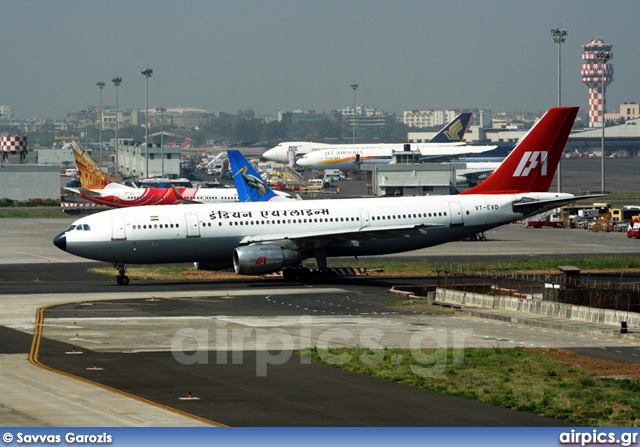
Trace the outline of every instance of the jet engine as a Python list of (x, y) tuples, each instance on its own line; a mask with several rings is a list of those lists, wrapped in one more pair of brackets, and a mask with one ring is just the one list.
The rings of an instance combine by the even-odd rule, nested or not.
[(237, 248), (233, 251), (233, 262), (235, 273), (243, 275), (257, 275), (269, 273), (277, 271), (284, 267), (298, 264), (302, 259), (301, 254), (296, 250), (275, 245), (251, 245)]

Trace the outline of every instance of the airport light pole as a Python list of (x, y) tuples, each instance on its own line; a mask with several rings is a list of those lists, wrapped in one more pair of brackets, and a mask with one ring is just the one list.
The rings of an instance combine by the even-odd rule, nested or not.
[(356, 117), (356, 91), (359, 85), (358, 83), (353, 83), (350, 85), (354, 92), (353, 110), (352, 113), (352, 124), (353, 144), (357, 143), (356, 142), (356, 133), (355, 129), (356, 123), (355, 125)]
[[(565, 41), (569, 30), (557, 28), (555, 29), (551, 29), (550, 31), (553, 37), (554, 43), (558, 43), (558, 107), (562, 106), (561, 105), (561, 46)], [(557, 191), (560, 193), (562, 190), (562, 178), (561, 171), (562, 157), (561, 157), (557, 167)]]
[(116, 155), (115, 159), (116, 165), (116, 173), (119, 173), (119, 153), (118, 155), (119, 147), (118, 133), (119, 129), (119, 117), (118, 94), (118, 88), (122, 81), (122, 77), (113, 77), (112, 81), (115, 87), (116, 111), (116, 120), (115, 143), (115, 149)]
[(607, 51), (600, 51), (597, 56), (602, 65), (602, 74), (601, 78), (602, 86), (602, 131), (601, 148), (602, 152), (601, 165), (601, 191), (604, 195), (605, 191), (605, 122), (606, 86), (606, 66), (607, 62), (611, 57), (611, 53)]
[(164, 107), (156, 107), (156, 111), (161, 113), (161, 148), (162, 168), (162, 177), (164, 177), (164, 156), (163, 137), (164, 137), (163, 130), (164, 113), (167, 109)]
[(146, 161), (145, 176), (149, 178), (149, 152), (148, 148), (149, 142), (148, 136), (149, 122), (149, 103), (148, 98), (149, 100), (148, 87), (148, 81), (154, 71), (150, 68), (144, 68), (141, 73), (145, 76), (146, 80), (146, 114), (145, 137), (145, 157)]
[(89, 149), (88, 146), (88, 132), (87, 125), (89, 117), (89, 109), (85, 109), (80, 112), (82, 112), (84, 117), (85, 137), (85, 151), (89, 152), (88, 151)]
[(103, 117), (102, 92), (105, 85), (105, 83), (101, 81), (100, 81), (96, 84), (99, 88), (100, 94), (100, 119), (99, 140), (99, 144), (100, 160), (101, 164), (103, 162), (102, 147), (102, 137)]

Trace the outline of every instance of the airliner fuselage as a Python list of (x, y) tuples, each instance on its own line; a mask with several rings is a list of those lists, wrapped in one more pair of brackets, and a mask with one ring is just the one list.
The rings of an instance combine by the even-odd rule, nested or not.
[[(75, 255), (96, 260), (130, 264), (196, 262), (214, 262), (227, 267), (232, 266), (234, 249), (250, 244), (268, 244), (283, 245), (279, 241), (293, 242), (304, 257), (312, 257), (317, 249), (326, 249), (326, 256), (361, 256), (408, 251), (457, 240), (484, 230), (505, 224), (523, 217), (521, 212), (514, 211), (512, 203), (525, 197), (537, 200), (572, 198), (570, 194), (540, 193), (512, 195), (486, 195), (351, 199), (337, 200), (310, 200), (296, 203), (202, 204), (170, 206), (151, 206), (108, 211), (79, 219), (64, 233), (58, 236), (56, 245)], [(321, 239), (323, 232), (327, 234), (326, 240)]]

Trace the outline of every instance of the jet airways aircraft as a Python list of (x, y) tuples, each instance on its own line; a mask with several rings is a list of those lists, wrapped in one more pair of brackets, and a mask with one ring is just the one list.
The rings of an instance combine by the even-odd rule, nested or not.
[(154, 206), (105, 211), (79, 219), (52, 241), (59, 248), (80, 257), (113, 263), (119, 270), (118, 284), (127, 284), (129, 280), (125, 273), (125, 264), (141, 264), (197, 262), (202, 269), (221, 269), (233, 266), (238, 275), (260, 275), (284, 269), (285, 279), (309, 278), (311, 274), (300, 265), (304, 259), (315, 257), (319, 268), (318, 279), (332, 279), (327, 266), (327, 257), (377, 255), (407, 251), (458, 240), (579, 199), (595, 196), (576, 197), (570, 193), (547, 193), (579, 108), (551, 108), (519, 143), (517, 147), (487, 180), (459, 195), (410, 197), (345, 199), (221, 204), (203, 204), (187, 206)]
[[(296, 164), (300, 167), (313, 170), (326, 169), (338, 169), (346, 171), (359, 169), (362, 165), (379, 164), (388, 164), (392, 162), (394, 152), (401, 152), (391, 148), (363, 149), (344, 148), (339, 145), (331, 149), (318, 150), (308, 153), (297, 160)], [(425, 162), (456, 161), (460, 156), (465, 156), (468, 163), (471, 155), (482, 155), (487, 152), (494, 154), (498, 151), (498, 146), (444, 146), (426, 147), (422, 145), (416, 145), (415, 149), (420, 151), (420, 159)], [(501, 160), (505, 158), (512, 148), (503, 152)]]
[(501, 162), (467, 162), (465, 168), (460, 169), (456, 169), (456, 183), (466, 183), (470, 186), (475, 186), (495, 171), (500, 166)]
[[(337, 145), (309, 142), (284, 142), (271, 149), (267, 150), (263, 155), (265, 159), (281, 163), (288, 163), (292, 156), (294, 160), (313, 151), (324, 150), (335, 148), (339, 148), (343, 150), (381, 150), (385, 149), (390, 152), (392, 150), (403, 150), (405, 143), (389, 144), (353, 144)], [(473, 113), (469, 112), (463, 112), (458, 115), (442, 129), (428, 142), (422, 145), (425, 146), (437, 144), (449, 147), (453, 145), (463, 145), (462, 141), (467, 130)]]

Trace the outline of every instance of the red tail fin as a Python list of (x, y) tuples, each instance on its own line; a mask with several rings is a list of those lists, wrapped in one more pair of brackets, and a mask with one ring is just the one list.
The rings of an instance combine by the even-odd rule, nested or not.
[(496, 171), (480, 184), (460, 194), (510, 194), (530, 192), (544, 192), (548, 191), (578, 111), (578, 107), (551, 108), (530, 131), (526, 134)]

